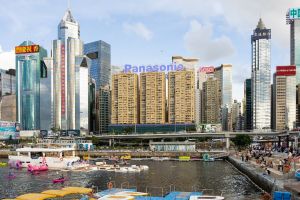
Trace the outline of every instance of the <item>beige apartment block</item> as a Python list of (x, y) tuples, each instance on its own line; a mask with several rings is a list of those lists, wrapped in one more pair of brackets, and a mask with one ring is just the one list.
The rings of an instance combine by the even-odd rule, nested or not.
[(176, 123), (195, 123), (195, 74), (194, 70), (184, 70), (182, 71), (173, 71), (168, 73), (168, 112), (169, 110), (168, 119), (169, 123), (173, 124)]
[(112, 81), (111, 104), (111, 124), (139, 124), (139, 107), (138, 84), (138, 75), (131, 73), (121, 73), (119, 74), (114, 74), (112, 77)]
[(164, 72), (148, 72), (140, 74), (140, 124), (164, 124), (166, 117), (166, 80)]

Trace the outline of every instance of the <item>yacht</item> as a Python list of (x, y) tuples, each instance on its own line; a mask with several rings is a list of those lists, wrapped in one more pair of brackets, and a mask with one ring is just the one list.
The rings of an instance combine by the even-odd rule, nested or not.
[(33, 148), (29, 147), (26, 147), (22, 148), (16, 149), (17, 155), (9, 155), (9, 161), (12, 162), (17, 162), (21, 163), (21, 166), (27, 168), (29, 164), (34, 165), (40, 165), (44, 162), (48, 167), (50, 169), (67, 169), (79, 163), (80, 159), (78, 156), (75, 156), (75, 151), (77, 150), (73, 147), (55, 148), (41, 148), (35, 147)]

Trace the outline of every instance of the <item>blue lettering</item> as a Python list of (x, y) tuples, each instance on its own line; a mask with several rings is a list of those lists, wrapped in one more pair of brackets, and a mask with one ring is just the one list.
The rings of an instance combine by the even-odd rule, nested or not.
[(153, 67), (153, 71), (156, 72), (160, 69), (159, 68), (158, 65), (154, 65)]
[(125, 72), (130, 72), (131, 66), (130, 64), (125, 64), (125, 68), (124, 72), (127, 73)]
[(145, 72), (145, 66), (139, 66), (139, 72)]
[(166, 70), (166, 66), (165, 65), (161, 65), (160, 67), (160, 71), (165, 71)]
[(146, 72), (147, 71), (148, 72), (152, 72), (152, 66), (151, 65), (147, 66)]
[[(173, 64), (169, 64), (171, 65), (167, 65), (167, 71), (173, 71)], [(176, 69), (176, 68), (175, 67), (175, 69)]]
[(133, 71), (134, 73), (138, 73), (138, 67), (134, 66), (133, 67)]
[(176, 67), (178, 68), (174, 68), (178, 71), (180, 71), (184, 69), (184, 66), (181, 64), (180, 64)]

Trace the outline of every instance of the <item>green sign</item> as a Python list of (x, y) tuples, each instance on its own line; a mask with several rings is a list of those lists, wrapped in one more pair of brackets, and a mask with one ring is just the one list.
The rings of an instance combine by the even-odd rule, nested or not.
[(289, 13), (289, 18), (292, 19), (300, 19), (300, 8), (290, 8)]

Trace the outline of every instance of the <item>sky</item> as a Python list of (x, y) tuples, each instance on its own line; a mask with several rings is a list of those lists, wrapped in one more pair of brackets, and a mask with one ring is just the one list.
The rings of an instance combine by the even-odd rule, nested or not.
[[(125, 64), (140, 65), (170, 64), (172, 55), (179, 55), (187, 57), (194, 57), (199, 59), (199, 67), (206, 66), (219, 66), (223, 64), (233, 64), (233, 98), (240, 101), (243, 97), (244, 80), (251, 77), (251, 35), (261, 17), (267, 28), (271, 28), (272, 40), (271, 58), (272, 74), (277, 65), (289, 65), (289, 25), (286, 25), (285, 16), (288, 9), (292, 7), (300, 7), (300, 1), (294, 0), (183, 0), (70, 0), (70, 8), (76, 21), (80, 24), (81, 39), (86, 43), (98, 40), (103, 40), (111, 45), (111, 61), (112, 65), (124, 66)], [(65, 12), (68, 7), (68, 0), (0, 0), (0, 68), (14, 68), (15, 63), (14, 48), (25, 40), (30, 40), (37, 44), (41, 45), (48, 50), (49, 56), (51, 49), (51, 41), (57, 38), (57, 27)]]

